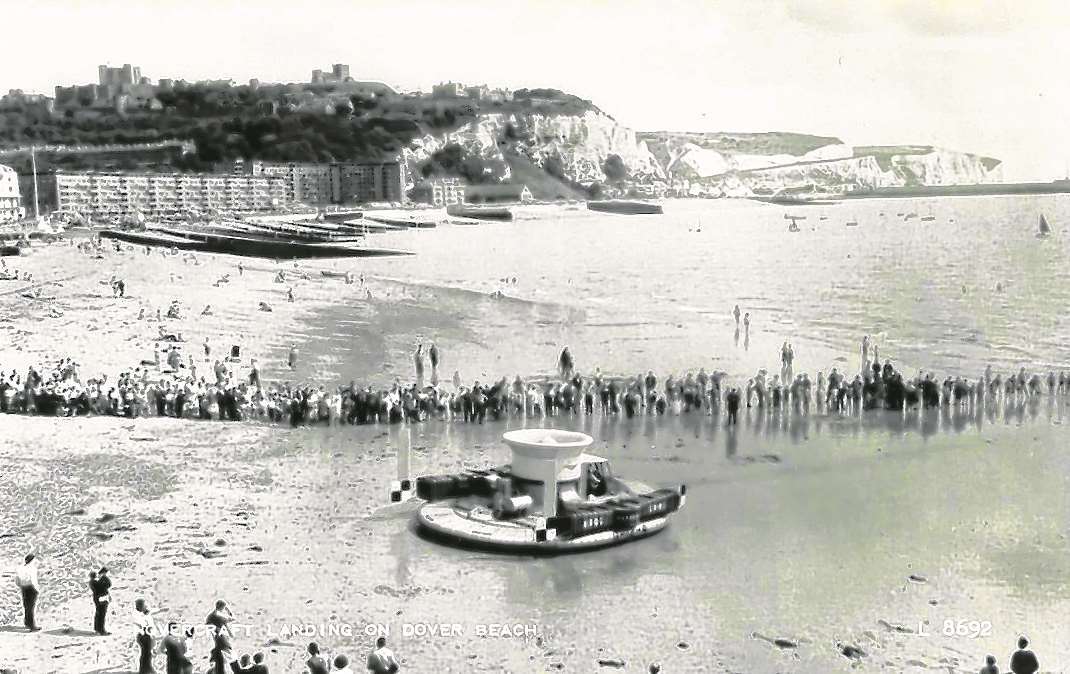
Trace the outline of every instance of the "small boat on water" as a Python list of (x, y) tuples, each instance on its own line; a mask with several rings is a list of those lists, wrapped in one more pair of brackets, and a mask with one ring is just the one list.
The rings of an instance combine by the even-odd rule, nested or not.
[(923, 222), (930, 222), (935, 221), (936, 217), (931, 215), (927, 215), (929, 216), (924, 216), (919, 219)]
[(1038, 230), (1036, 236), (1038, 238), (1045, 238), (1051, 235), (1052, 231), (1046, 219), (1042, 213), (1039, 218)]
[(438, 227), (435, 221), (410, 219), (409, 220), (368, 215), (366, 214), (363, 219), (382, 224), (392, 225), (407, 228), (417, 228), (421, 229)]
[(587, 201), (587, 209), (594, 211), (621, 214), (663, 214), (663, 209), (661, 205), (645, 202), (618, 200), (609, 200), (605, 201)]
[[(502, 437), (513, 453), (509, 464), (488, 470), (469, 470), (460, 474), (424, 476), (415, 479), (415, 496), (425, 502), (414, 516), (419, 529), (434, 538), (455, 545), (509, 553), (536, 554), (558, 554), (596, 549), (645, 538), (666, 528), (669, 515), (685, 506), (686, 486), (658, 489), (614, 476), (606, 459), (585, 452), (594, 439), (583, 433), (549, 429), (526, 429), (507, 432)], [(401, 447), (398, 453), (398, 479), (391, 484), (391, 502), (400, 502), (412, 496), (413, 483), (408, 474), (411, 448)]]
[(850, 221), (846, 222), (846, 227), (855, 227), (859, 225), (860, 224), (856, 221)]
[(481, 220), (506, 221), (512, 221), (514, 218), (513, 212), (509, 209), (504, 207), (472, 206), (456, 204), (458, 205), (449, 205), (446, 210), (448, 215), (456, 217), (463, 217)]
[(401, 255), (410, 255), (406, 251), (314, 243), (307, 243), (255, 236), (239, 236), (214, 232), (204, 232), (167, 228), (159, 228), (142, 232), (118, 230), (105, 230), (100, 233), (100, 237), (141, 245), (273, 259), (369, 257)]
[(789, 206), (832, 205), (841, 203), (838, 199), (814, 197), (792, 196), (775, 196), (759, 196), (749, 197), (750, 200), (769, 204)]

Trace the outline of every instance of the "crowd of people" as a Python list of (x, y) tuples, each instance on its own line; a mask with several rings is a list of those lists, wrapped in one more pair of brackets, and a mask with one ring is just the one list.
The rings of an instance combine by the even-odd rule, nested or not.
[[(69, 357), (21, 372), (0, 368), (0, 412), (69, 416), (91, 415), (146, 416), (228, 420), (258, 419), (294, 425), (315, 424), (407, 423), (438, 419), (480, 423), (505, 417), (543, 418), (564, 415), (634, 416), (701, 413), (724, 416), (728, 426), (737, 423), (740, 410), (754, 408), (755, 413), (807, 413), (851, 414), (878, 409), (902, 411), (917, 408), (972, 408), (987, 402), (1023, 400), (1047, 393), (1052, 396), (1070, 394), (1070, 371), (1030, 373), (1021, 367), (1017, 373), (995, 374), (990, 366), (976, 379), (946, 376), (941, 380), (929, 371), (907, 376), (863, 340), (861, 370), (847, 375), (834, 367), (811, 378), (808, 373), (794, 373), (794, 347), (786, 341), (781, 350), (781, 371), (771, 375), (763, 368), (744, 383), (730, 382), (725, 372), (700, 370), (661, 378), (652, 370), (629, 377), (603, 375), (599, 369), (587, 376), (577, 371), (569, 347), (564, 348), (557, 364), (558, 377), (525, 380), (520, 376), (466, 385), (455, 370), (451, 382), (439, 381), (441, 353), (437, 345), (418, 346), (413, 356), (415, 381), (405, 384), (398, 378), (387, 388), (356, 383), (334, 386), (264, 381), (257, 358), (244, 363), (235, 347), (227, 357), (212, 359), (211, 345), (205, 340), (203, 358), (182, 354), (183, 336), (162, 332), (153, 357), (113, 378), (106, 375), (83, 377), (79, 364)], [(286, 365), (291, 371), (297, 367), (298, 348), (292, 344)], [(430, 380), (425, 382), (426, 360), (430, 363)]]
[[(269, 674), (268, 660), (263, 652), (238, 654), (235, 644), (235, 617), (225, 600), (218, 600), (200, 627), (170, 620), (163, 631), (156, 625), (145, 598), (137, 598), (133, 604), (133, 612), (127, 618), (133, 629), (132, 634), (137, 650), (137, 674), (156, 674), (156, 660), (162, 655), (166, 674), (191, 674), (195, 671), (211, 674)], [(15, 574), (15, 581), (22, 597), (24, 625), (28, 632), (41, 631), (37, 616), (37, 600), (40, 589), (39, 557), (30, 552)], [(110, 594), (112, 583), (105, 566), (98, 571), (91, 571), (88, 584), (94, 609), (93, 628), (96, 635), (107, 636), (113, 634), (106, 629), (108, 611), (112, 601)], [(329, 657), (316, 642), (308, 643), (304, 672), (308, 674), (353, 674), (348, 656), (340, 652)], [(366, 670), (375, 674), (395, 674), (400, 671), (400, 663), (387, 644), (386, 637), (380, 636), (366, 658)], [(204, 648), (211, 639), (211, 647), (207, 655), (207, 669), (195, 667), (191, 645), (204, 634)]]

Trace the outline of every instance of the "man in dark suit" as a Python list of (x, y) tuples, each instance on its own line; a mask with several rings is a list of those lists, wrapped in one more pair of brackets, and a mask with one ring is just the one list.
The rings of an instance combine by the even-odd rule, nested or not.
[(166, 656), (166, 674), (184, 674), (188, 671), (192, 671), (192, 664), (186, 654), (187, 645), (180, 631), (179, 624), (170, 621), (166, 635), (161, 642), (161, 650)]
[(93, 598), (94, 608), (94, 630), (97, 634), (104, 635), (110, 634), (105, 627), (106, 617), (110, 599), (109, 593), (111, 584), (107, 568), (103, 567), (99, 572), (91, 572), (89, 584)]

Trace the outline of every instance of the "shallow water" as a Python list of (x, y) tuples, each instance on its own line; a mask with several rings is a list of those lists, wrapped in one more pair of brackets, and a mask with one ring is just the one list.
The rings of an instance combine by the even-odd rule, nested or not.
[[(620, 216), (538, 207), (518, 209), (518, 221), (377, 235), (374, 241), (415, 251), (416, 257), (336, 263), (418, 285), (407, 296), (414, 301), (431, 301), (454, 315), (465, 330), (457, 334), (430, 321), (396, 336), (445, 341), (448, 374), (459, 368), (465, 381), (482, 373), (531, 375), (553, 371), (561, 347), (568, 343), (580, 370), (632, 374), (652, 368), (661, 373), (706, 367), (742, 376), (779, 363), (779, 346), (790, 339), (796, 350), (796, 371), (858, 366), (860, 338), (868, 333), (882, 354), (908, 367), (977, 376), (989, 362), (999, 369), (1061, 365), (1070, 360), (1070, 347), (1063, 338), (1070, 325), (1065, 309), (1070, 298), (1070, 246), (1060, 230), (1070, 219), (1070, 197), (1056, 196), (847, 201), (837, 205), (788, 208), (742, 201), (671, 201), (662, 216)], [(396, 369), (411, 372), (412, 339), (386, 345)], [(736, 337), (731, 311), (735, 304), (751, 315), (751, 330)], [(1056, 236), (1042, 241), (1034, 237), (1040, 212), (1053, 224)], [(798, 233), (788, 233), (784, 214), (805, 215)], [(350, 376), (376, 376), (380, 369), (363, 370), (342, 365)], [(515, 299), (493, 300), (487, 296), (496, 289)], [(337, 312), (325, 322), (337, 325)]]
[[(558, 653), (605, 645), (595, 657), (623, 657), (634, 672), (656, 659), (673, 671), (846, 671), (851, 665), (838, 643), (864, 650), (863, 671), (899, 671), (919, 667), (975, 672), (989, 651), (1004, 665), (1019, 632), (1030, 634), (1048, 671), (1070, 658), (1070, 641), (1059, 627), (1069, 605), (1067, 467), (1064, 403), (1039, 402), (971, 415), (869, 415), (864, 419), (747, 416), (732, 434), (707, 417), (607, 421), (555, 419), (552, 425), (587, 430), (618, 471), (657, 484), (691, 483), (688, 505), (665, 534), (622, 548), (549, 560), (511, 559), (444, 548), (412, 536), (405, 517), (380, 523), (390, 551), (377, 563), (401, 585), (453, 588), (477, 602), (459, 613), (413, 598), (405, 614), (412, 620), (537, 622)], [(1070, 252), (1059, 225), (1070, 220), (1070, 200), (1055, 196), (864, 201), (795, 209), (741, 202), (669, 202), (664, 216), (615, 216), (570, 210), (522, 209), (519, 221), (383, 235), (382, 244), (415, 250), (416, 257), (362, 262), (353, 269), (399, 281), (369, 303), (357, 292), (314, 319), (308, 343), (320, 375), (377, 382), (412, 379), (411, 349), (416, 341), (436, 341), (445, 354), (441, 378), (480, 379), (551, 374), (562, 345), (569, 344), (581, 370), (624, 374), (721, 369), (735, 379), (779, 364), (779, 346), (790, 339), (797, 353), (795, 372), (856, 368), (863, 333), (903, 368), (977, 377), (988, 362), (1003, 373), (1022, 367), (1064, 367), (1070, 357), (1065, 307), (1070, 299)], [(461, 458), (480, 463), (506, 458), (497, 439), (513, 422), (480, 427), (428, 424), (415, 432), (431, 449), (419, 455), (418, 473), (455, 468)], [(753, 318), (750, 334), (736, 335), (730, 311), (736, 303)], [(979, 624), (978, 637), (942, 634), (948, 620)], [(342, 432), (306, 436), (306, 447), (345, 445)], [(1038, 241), (1033, 233), (1041, 211), (1056, 228), (1055, 237)], [(806, 215), (799, 233), (788, 233), (784, 213)], [(778, 648), (754, 634), (797, 642), (796, 648)]]
[[(633, 419), (555, 418), (549, 425), (586, 431), (596, 438), (595, 451), (610, 458), (617, 472), (659, 485), (689, 483), (688, 503), (664, 534), (619, 548), (549, 559), (517, 558), (448, 548), (413, 535), (406, 513), (368, 522), (378, 554), (361, 559), (362, 577), (418, 591), (406, 601), (404, 616), (375, 616), (397, 634), (405, 622), (457, 622), (465, 626), (467, 637), (399, 640), (413, 661), (452, 662), (451, 649), (470, 650), (472, 631), (479, 622), (535, 623), (546, 640), (543, 667), (563, 659), (576, 671), (595, 671), (595, 657), (622, 658), (634, 672), (657, 660), (670, 671), (846, 671), (850, 664), (835, 644), (850, 644), (866, 651), (862, 671), (903, 671), (915, 666), (974, 672), (988, 651), (1004, 658), (1020, 631), (1030, 635), (1053, 670), (1070, 652), (1061, 618), (1070, 607), (1070, 569), (1062, 562), (1068, 553), (1070, 459), (1064, 450), (1070, 410), (1065, 401), (1038, 400), (1024, 405), (996, 406), (977, 414), (868, 414), (865, 418), (744, 415), (738, 430), (726, 431), (719, 419), (699, 415)], [(522, 420), (480, 425), (428, 423), (412, 431), (417, 474), (458, 470), (460, 463), (483, 465), (507, 460), (499, 435)], [(293, 460), (345, 475), (393, 472), (389, 446), (405, 442), (405, 430), (394, 427), (378, 442), (388, 447), (382, 463), (344, 449), (382, 429), (342, 429), (304, 433)], [(343, 524), (363, 514), (366, 503), (311, 499), (302, 507)], [(946, 620), (979, 623), (977, 637), (942, 634)], [(498, 650), (512, 670), (528, 648), (509, 643)], [(797, 648), (779, 649), (754, 635), (795, 641)], [(445, 603), (433, 595), (456, 592), (456, 603)], [(331, 544), (323, 540), (311, 543), (315, 551)]]

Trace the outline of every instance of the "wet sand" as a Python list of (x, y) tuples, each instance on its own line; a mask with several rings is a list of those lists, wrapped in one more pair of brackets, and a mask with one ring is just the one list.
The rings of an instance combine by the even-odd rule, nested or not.
[[(0, 665), (31, 672), (129, 672), (135, 650), (127, 617), (134, 598), (147, 597), (160, 625), (169, 618), (200, 624), (218, 596), (229, 600), (240, 623), (250, 626), (236, 638), (238, 653), (265, 650), (272, 671), (298, 671), (304, 644), (312, 638), (361, 665), (372, 641), (364, 626), (385, 624), (406, 671), (643, 671), (655, 660), (667, 671), (976, 671), (989, 651), (1004, 665), (1018, 633), (1028, 633), (1046, 671), (1059, 670), (1070, 654), (1062, 620), (1069, 605), (1067, 475), (1066, 401), (1043, 401), (972, 417), (869, 415), (865, 418), (747, 418), (731, 433), (707, 416), (631, 420), (555, 419), (552, 425), (588, 431), (618, 472), (658, 485), (689, 483), (689, 502), (664, 534), (623, 548), (552, 559), (508, 558), (440, 547), (411, 533), (408, 508), (384, 506), (397, 445), (409, 440), (401, 427), (287, 428), (259, 424), (116, 418), (60, 419), (0, 415), (0, 569), (0, 625), (19, 624), (18, 598), (8, 573), (30, 548), (42, 555), (41, 634), (0, 626)], [(47, 290), (64, 309), (63, 319), (46, 319), (40, 301), (0, 294), (0, 325), (9, 340), (0, 357), (5, 370), (42, 357), (75, 356), (85, 375), (127, 367), (150, 355), (157, 322), (135, 320), (140, 303), (165, 310), (172, 297), (181, 298), (188, 318), (164, 322), (169, 332), (182, 332), (196, 357), (206, 335), (218, 353), (232, 341), (264, 363), (265, 376), (304, 379), (373, 373), (383, 382), (405, 373), (413, 337), (432, 333), (459, 362), (470, 352), (479, 372), (493, 368), (492, 350), (466, 322), (496, 311), (504, 330), (535, 313), (568, 311), (552, 305), (492, 305), (484, 298), (372, 280), (372, 302), (334, 278), (294, 282), (298, 303), (288, 304), (271, 262), (250, 261), (239, 279), (234, 258), (199, 257), (201, 266), (138, 251), (90, 261), (72, 249), (39, 249), (15, 265), (42, 277), (69, 279)], [(481, 425), (427, 423), (412, 430), (416, 472), (439, 472), (504, 460), (499, 434), (521, 421)], [(88, 636), (92, 613), (84, 580), (101, 563), (113, 569), (113, 637)], [(478, 624), (535, 624), (539, 638), (476, 637)], [(461, 636), (406, 636), (405, 623), (460, 623)], [(991, 624), (977, 639), (940, 633), (947, 619)], [(312, 623), (336, 632), (318, 637), (281, 635), (293, 623)], [(301, 344), (301, 367), (294, 374), (279, 368), (291, 340)], [(124, 278), (133, 299), (115, 300), (105, 282), (113, 272)], [(206, 668), (207, 639), (192, 647), (197, 672)], [(337, 348), (356, 332), (364, 337), (339, 357)], [(841, 653), (845, 644), (866, 654), (856, 662)], [(216, 316), (202, 323), (197, 313), (211, 302)], [(260, 298), (274, 305), (271, 315), (255, 311)], [(227, 271), (233, 280), (222, 289), (211, 284)]]

